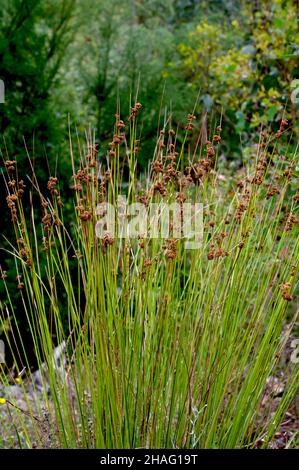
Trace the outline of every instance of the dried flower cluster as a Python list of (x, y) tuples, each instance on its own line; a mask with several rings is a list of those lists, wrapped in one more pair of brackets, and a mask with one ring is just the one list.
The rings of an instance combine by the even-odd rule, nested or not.
[(10, 174), (14, 172), (16, 168), (15, 169), (16, 161), (14, 160), (9, 160), (5, 161), (5, 166), (8, 173)]
[(253, 175), (252, 183), (257, 185), (261, 185), (263, 183), (266, 170), (268, 165), (267, 160), (267, 153), (265, 152), (261, 152), (258, 159), (254, 176)]
[(81, 221), (86, 222), (92, 218), (92, 212), (90, 208), (86, 208), (84, 204), (84, 199), (80, 199), (79, 202), (79, 203), (76, 207), (76, 209), (81, 220)]
[(131, 120), (137, 116), (139, 111), (142, 107), (141, 103), (137, 102), (134, 107), (131, 108), (130, 117), (129, 115), (129, 120)]
[(18, 199), (17, 195), (16, 194), (12, 194), (8, 196), (7, 195), (6, 199), (9, 210), (10, 208), (11, 215), (11, 219), (13, 223), (16, 223), (17, 221), (17, 211), (16, 202)]
[(177, 254), (177, 246), (178, 240), (176, 239), (168, 239), (167, 241), (166, 239), (165, 253), (165, 257), (168, 259), (174, 260), (176, 258)]
[(196, 118), (196, 116), (195, 115), (191, 113), (192, 114), (188, 114), (187, 123), (187, 125), (185, 127), (186, 130), (191, 131), (194, 129), (194, 121)]
[(287, 301), (291, 301), (293, 300), (293, 296), (290, 294), (291, 288), (291, 284), (289, 283), (282, 283), (280, 287), (281, 289), (283, 299)]

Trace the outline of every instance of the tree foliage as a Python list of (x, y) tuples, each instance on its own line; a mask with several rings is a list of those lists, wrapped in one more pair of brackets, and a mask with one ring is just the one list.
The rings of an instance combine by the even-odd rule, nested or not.
[(200, 89), (202, 100), (208, 111), (213, 107), (223, 112), (224, 118), (232, 128), (235, 138), (231, 134), (227, 136), (231, 148), (235, 142), (238, 146), (238, 136), (241, 132), (246, 133), (254, 128), (258, 130), (264, 125), (273, 125), (279, 128), (279, 123), (283, 118), (288, 120), (298, 136), (298, 112), (291, 98), (293, 80), (298, 74), (299, 37), (298, 26), (298, 5), (292, 1), (276, 0), (272, 2), (245, 2), (238, 16), (229, 23), (220, 24), (203, 18), (178, 46), (180, 58), (174, 66), (176, 70), (184, 68), (186, 80), (191, 81), (193, 86)]

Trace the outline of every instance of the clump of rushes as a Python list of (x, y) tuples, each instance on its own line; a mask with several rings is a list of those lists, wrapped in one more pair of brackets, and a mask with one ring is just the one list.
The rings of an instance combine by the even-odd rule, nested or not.
[[(270, 396), (264, 404), (268, 378), (276, 376), (279, 383), (279, 362), (299, 314), (296, 310), (299, 243), (298, 230), (298, 174), (296, 169), (297, 155), (289, 157), (278, 155), (277, 140), (287, 127), (285, 121), (275, 136), (263, 133), (250, 164), (231, 177), (222, 177), (217, 170), (218, 153), (221, 146), (221, 126), (212, 135), (211, 140), (199, 142), (193, 154), (188, 147), (188, 140), (196, 128), (194, 112), (188, 116), (183, 143), (179, 148), (177, 134), (168, 120), (159, 133), (155, 151), (147, 175), (138, 175), (136, 166), (140, 144), (138, 118), (143, 109), (137, 101), (131, 106), (128, 121), (117, 112), (111, 140), (105, 158), (99, 158), (99, 150), (91, 134), (87, 133), (87, 143), (77, 162), (71, 141), (70, 149), (73, 171), (74, 209), (69, 226), (64, 221), (64, 211), (58, 176), (48, 178), (48, 195), (42, 195), (36, 179), (26, 184), (17, 177), (16, 161), (6, 161), (8, 202), (17, 242), (9, 248), (17, 267), (17, 286), (40, 369), (39, 388), (30, 369), (17, 320), (17, 311), (9, 287), (10, 273), (1, 268), (0, 275), (7, 298), (1, 302), (0, 330), (5, 331), (7, 343), (16, 362), (12, 371), (1, 369), (2, 393), (0, 404), (1, 439), (14, 446), (13, 435), (15, 431), (18, 444), (32, 447), (161, 448), (165, 447), (240, 448), (269, 447), (298, 390), (299, 364), (288, 360), (283, 373), (283, 393), (279, 404)], [(142, 202), (148, 211), (151, 203), (169, 203), (202, 202), (204, 210), (204, 233), (201, 245), (195, 249), (186, 249), (183, 240), (174, 234), (150, 239), (143, 235), (138, 239), (126, 240), (109, 233), (101, 240), (96, 237), (97, 204), (101, 202), (116, 204), (120, 195), (126, 195), (128, 202)], [(21, 385), (26, 409), (14, 403), (14, 398), (8, 396), (10, 375), (23, 376)], [(24, 191), (37, 193), (41, 207), (31, 209), (30, 221), (26, 220), (22, 199)], [(66, 344), (66, 362), (61, 371), (53, 357), (54, 346)], [(21, 346), (25, 363), (21, 364), (12, 337)], [(5, 413), (13, 416), (14, 430), (6, 424)], [(60, 294), (62, 287), (66, 301), (62, 307)], [(128, 179), (124, 181), (124, 167), (129, 168)], [(35, 391), (34, 400), (30, 398), (30, 389)], [(45, 415), (47, 432), (45, 445)], [(63, 321), (67, 316), (67, 330)]]

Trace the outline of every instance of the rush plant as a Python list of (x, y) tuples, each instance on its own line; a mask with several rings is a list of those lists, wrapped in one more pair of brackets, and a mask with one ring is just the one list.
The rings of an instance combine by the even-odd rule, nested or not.
[[(219, 149), (221, 145), (221, 126), (212, 134), (210, 141), (199, 143), (191, 153), (188, 144), (196, 118), (189, 114), (182, 148), (176, 145), (177, 132), (167, 119), (159, 132), (155, 153), (146, 174), (138, 175), (137, 162), (140, 143), (137, 121), (142, 106), (137, 102), (131, 107), (129, 120), (125, 123), (117, 112), (113, 136), (106, 158), (100, 158), (92, 133), (87, 133), (87, 145), (76, 154), (74, 142), (70, 141), (74, 195), (71, 222), (65, 222), (65, 209), (57, 175), (49, 177), (48, 195), (42, 194), (36, 177), (24, 183), (17, 174), (17, 161), (6, 160), (7, 201), (15, 231), (16, 241), (10, 240), (8, 250), (15, 261), (18, 278), (16, 283), (39, 367), (39, 384), (31, 368), (17, 319), (17, 312), (4, 270), (1, 275), (6, 295), (1, 301), (0, 329), (5, 333), (5, 346), (14, 357), (14, 367), (8, 370), (1, 364), (0, 445), (12, 447), (113, 448), (214, 448), (269, 447), (298, 391), (299, 361), (288, 361), (280, 374), (286, 346), (297, 322), (298, 312), (295, 307), (299, 246), (297, 209), (299, 194), (295, 187), (298, 160), (295, 152), (282, 158), (277, 149), (280, 136), (287, 131), (288, 122), (282, 121), (280, 131), (274, 136), (263, 131), (251, 162), (232, 176), (221, 175), (217, 169)], [(106, 201), (115, 206), (119, 195), (125, 195), (130, 203), (141, 202), (147, 207), (154, 202), (174, 203), (199, 202), (203, 207), (204, 230), (201, 245), (187, 250), (181, 237), (124, 239), (108, 232), (103, 238), (96, 237), (97, 205)], [(266, 395), (269, 378), (277, 379), (277, 390), (282, 390), (279, 402)], [(34, 195), (35, 206), (31, 205), (30, 218), (26, 217), (22, 199), (25, 191)], [(9, 394), (17, 387), (22, 395), (22, 404)], [(54, 355), (57, 344), (64, 351), (62, 360)], [(25, 359), (20, 365), (19, 352)]]

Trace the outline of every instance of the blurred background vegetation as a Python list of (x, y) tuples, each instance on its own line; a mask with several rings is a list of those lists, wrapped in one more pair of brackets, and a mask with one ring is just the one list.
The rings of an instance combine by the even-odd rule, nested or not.
[(68, 128), (70, 119), (71, 131), (83, 138), (88, 123), (94, 128), (103, 154), (112, 132), (117, 102), (119, 98), (122, 111), (129, 114), (130, 93), (135, 94), (139, 82), (139, 101), (143, 104), (140, 164), (144, 168), (154, 144), (160, 109), (171, 110), (174, 125), (184, 125), (186, 114), (191, 111), (198, 95), (199, 126), (203, 124), (207, 112), (208, 123), (223, 114), (224, 142), (225, 156), (230, 160), (238, 160), (241, 152), (240, 142), (246, 142), (266, 124), (277, 126), (282, 117), (289, 120), (294, 132), (298, 134), (297, 109), (290, 99), (292, 81), (299, 76), (299, 0), (126, 0), (0, 0), (0, 77), (6, 85), (5, 103), (1, 104), (0, 115), (1, 150), (12, 158), (18, 157), (18, 166), (27, 165), (24, 141), (31, 157), (35, 159), (37, 173), (48, 173), (45, 156), (53, 173), (57, 162), (67, 176), (68, 154)]
[[(0, 79), (5, 83), (5, 103), (0, 104), (0, 151), (3, 159), (16, 159), (20, 176), (30, 185), (29, 179), (32, 173), (28, 158), (29, 153), (42, 189), (46, 191), (48, 176), (58, 174), (63, 198), (66, 206), (71, 194), (71, 166), (69, 154), (69, 134), (77, 141), (84, 143), (87, 125), (94, 129), (100, 157), (105, 155), (112, 135), (118, 101), (120, 102), (123, 118), (129, 115), (130, 97), (137, 95), (143, 107), (139, 122), (141, 134), (139, 165), (141, 170), (146, 167), (154, 149), (158, 126), (165, 113), (171, 113), (173, 127), (178, 129), (178, 140), (182, 139), (187, 115), (196, 106), (197, 119), (193, 137), (188, 144), (195, 145), (198, 135), (209, 136), (221, 120), (223, 127), (220, 163), (230, 171), (235, 171), (247, 155), (249, 147), (258, 140), (262, 128), (266, 126), (278, 131), (282, 117), (287, 120), (293, 139), (282, 143), (282, 153), (291, 152), (298, 141), (298, 105), (290, 99), (295, 79), (299, 79), (299, 0), (8, 0), (0, 0)], [(1, 233), (10, 239), (10, 215), (6, 208), (6, 185), (0, 184)], [(13, 269), (8, 256), (2, 250), (0, 259), (3, 269)]]

